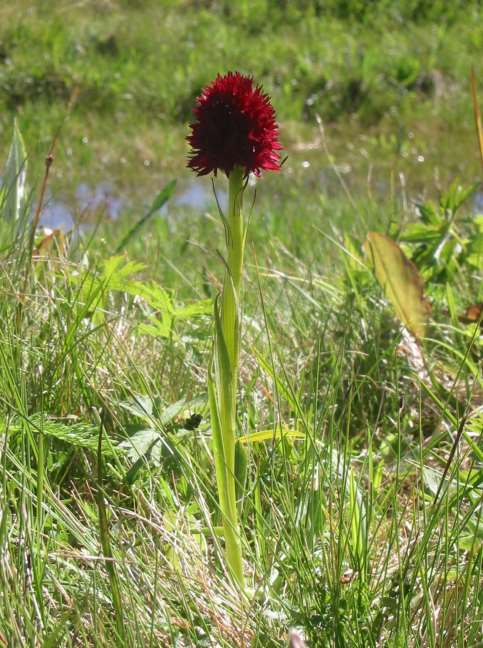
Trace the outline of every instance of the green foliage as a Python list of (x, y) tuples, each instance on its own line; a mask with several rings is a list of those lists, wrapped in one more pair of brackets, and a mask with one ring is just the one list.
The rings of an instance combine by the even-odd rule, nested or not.
[[(251, 219), (247, 249), (237, 425), (241, 433), (235, 448), (236, 499), (250, 597), (241, 598), (227, 579), (212, 441), (221, 438), (220, 420), (208, 421), (206, 397), (217, 398), (206, 371), (211, 351), (208, 315), (214, 304), (200, 295), (216, 293), (223, 228), (216, 229), (211, 215), (185, 209), (151, 221), (141, 237), (128, 237), (122, 256), (115, 252), (119, 239), (110, 223), (101, 223), (93, 234), (66, 233), (61, 246), (41, 247), (32, 258), (25, 237), (4, 237), (6, 201), (0, 205), (0, 570), (0, 643), (16, 646), (281, 646), (290, 627), (299, 626), (312, 646), (477, 646), (481, 636), (482, 524), (482, 443), (480, 323), (463, 316), (480, 294), (481, 217), (472, 213), (469, 190), (450, 187), (437, 204), (425, 199), (417, 216), (396, 197), (378, 204), (371, 196), (318, 190), (321, 182), (301, 184), (288, 171), (278, 179), (264, 178), (257, 190), (268, 206)], [(423, 350), (400, 331), (362, 257), (361, 243), (368, 229), (384, 230), (400, 242), (424, 275), (434, 311)], [(410, 79), (414, 66), (403, 62), (401, 79)], [(204, 28), (218, 20), (201, 11)], [(60, 35), (56, 58), (60, 66), (64, 49)], [(105, 42), (102, 56), (112, 57), (112, 43)], [(96, 3), (96, 11), (108, 13), (110, 4)], [(142, 326), (154, 326), (156, 335), (145, 335)], [(37, 3), (49, 17), (51, 3)], [(376, 69), (367, 63), (367, 80)]]
[(129, 402), (119, 403), (122, 407), (142, 420), (144, 425), (127, 427), (130, 432), (129, 438), (121, 442), (119, 447), (126, 452), (132, 463), (124, 478), (126, 484), (131, 485), (138, 479), (143, 467), (164, 465), (167, 457), (173, 455), (176, 446), (186, 434), (186, 424), (177, 424), (175, 419), (188, 410), (202, 407), (206, 404), (205, 399), (201, 398), (191, 401), (181, 400), (171, 405), (160, 412), (159, 417), (155, 415), (155, 405), (150, 398), (138, 395)]
[[(4, 63), (0, 63), (1, 104), (7, 109), (4, 124), (9, 123), (12, 112), (22, 107), (22, 124), (29, 128), (31, 120), (38, 126), (58, 126), (66, 103), (73, 93), (77, 93), (76, 109), (82, 116), (97, 111), (96, 121), (108, 130), (116, 129), (116, 141), (110, 143), (124, 156), (130, 146), (123, 134), (142, 123), (156, 129), (158, 124), (186, 123), (190, 118), (194, 97), (217, 72), (237, 68), (264, 80), (264, 87), (270, 92), (282, 120), (308, 118), (312, 124), (316, 112), (331, 121), (347, 119), (347, 115), (357, 114), (364, 123), (377, 123), (389, 110), (398, 120), (425, 103), (428, 111), (459, 111), (462, 94), (466, 95), (468, 68), (478, 60), (482, 45), (479, 27), (479, 3), (414, 1), (401, 3), (383, 1), (370, 3), (354, 0), (327, 2), (277, 2), (253, 0), (243, 2), (159, 3), (147, 2), (142, 12), (135, 6), (110, 5), (99, 11), (94, 2), (87, 2), (80, 8), (58, 0), (45, 11), (39, 5), (14, 18), (14, 5), (0, 27), (0, 40)], [(166, 139), (156, 130), (152, 141), (161, 140), (166, 147)], [(444, 89), (445, 102), (432, 101)], [(439, 28), (429, 29), (425, 21), (435, 21)], [(454, 56), (453, 43), (458, 42), (458, 56)]]
[(412, 258), (423, 273), (433, 283), (445, 283), (453, 280), (458, 270), (467, 266), (469, 271), (473, 269), (479, 270), (483, 265), (483, 242), (482, 215), (475, 217), (470, 211), (460, 217), (458, 212), (479, 187), (479, 183), (468, 187), (462, 187), (455, 181), (448, 191), (441, 196), (439, 206), (429, 202), (418, 205), (419, 220), (405, 227), (400, 234), (400, 240), (409, 244)]
[(462, 11), (470, 13), (479, 9), (481, 4), (476, 0), (458, 0), (449, 5), (445, 0), (411, 0), (401, 3), (396, 0), (372, 0), (368, 2), (360, 0), (242, 0), (235, 4), (227, 0), (206, 0), (198, 4), (188, 0), (183, 4), (188, 5), (199, 4), (214, 11), (222, 12), (230, 17), (245, 23), (253, 29), (262, 27), (267, 22), (278, 22), (282, 20), (295, 21), (311, 16), (336, 17), (343, 20), (383, 20), (389, 18), (400, 20), (417, 21), (438, 20), (451, 21)]
[(169, 294), (160, 287), (153, 283), (147, 284), (141, 284), (137, 283), (135, 287), (136, 294), (144, 299), (156, 312), (156, 314), (149, 314), (147, 318), (150, 323), (141, 323), (138, 328), (141, 333), (157, 337), (164, 337), (168, 338), (176, 335), (173, 330), (174, 323), (177, 321), (187, 321), (197, 317), (210, 314), (212, 311), (212, 300), (199, 300), (190, 304), (175, 304)]
[(212, 300), (199, 300), (190, 304), (176, 304), (167, 291), (153, 282), (144, 282), (133, 279), (133, 276), (138, 274), (147, 267), (142, 263), (127, 261), (123, 255), (115, 255), (103, 261), (98, 271), (94, 272), (89, 268), (79, 274), (74, 273), (69, 276), (69, 280), (79, 287), (78, 291), (81, 307), (81, 315), (90, 317), (95, 325), (101, 324), (104, 320), (109, 298), (111, 293), (120, 292), (128, 294), (136, 298), (142, 298), (151, 309), (146, 318), (149, 323), (143, 322), (139, 324), (139, 333), (168, 338), (176, 335), (173, 330), (174, 323), (178, 320), (185, 321), (210, 313), (212, 308)]

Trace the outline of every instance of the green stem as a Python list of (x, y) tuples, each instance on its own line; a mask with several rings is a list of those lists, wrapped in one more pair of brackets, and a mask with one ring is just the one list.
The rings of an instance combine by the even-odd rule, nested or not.
[(243, 181), (243, 172), (241, 168), (235, 167), (229, 177), (229, 194), (228, 217), (227, 222), (228, 228), (227, 235), (228, 269), (231, 277), (231, 281), (225, 281), (223, 293), (224, 317), (228, 314), (233, 295), (231, 288), (234, 288), (238, 299), (241, 281), (243, 264), (244, 246), (244, 223), (241, 211), (242, 207), (243, 193), (244, 186)]
[(241, 208), (243, 195), (243, 169), (235, 168), (229, 175), (229, 207), (226, 223), (227, 255), (227, 268), (224, 281), (219, 322), (216, 332), (214, 356), (216, 395), (216, 404), (212, 404), (212, 419), (216, 418), (219, 433), (214, 435), (214, 448), (220, 509), (223, 517), (226, 561), (231, 574), (241, 589), (244, 589), (242, 551), (236, 499), (235, 458), (236, 432), (236, 397), (237, 393), (240, 327), (240, 289), (242, 277), (245, 231)]

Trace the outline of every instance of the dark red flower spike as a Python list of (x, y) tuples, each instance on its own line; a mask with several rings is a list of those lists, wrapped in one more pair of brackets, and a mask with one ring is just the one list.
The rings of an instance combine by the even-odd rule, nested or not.
[(278, 129), (275, 112), (268, 95), (263, 92), (261, 86), (253, 86), (253, 78), (237, 73), (230, 72), (224, 76), (218, 75), (216, 79), (201, 92), (193, 112), (197, 120), (189, 126), (192, 131), (187, 139), (193, 149), (188, 164), (199, 176), (222, 170), (228, 176), (235, 166), (243, 168), (246, 176), (251, 172), (259, 176), (262, 170), (271, 170), (278, 171), (280, 167), (280, 156), (278, 151), (282, 148), (278, 140)]

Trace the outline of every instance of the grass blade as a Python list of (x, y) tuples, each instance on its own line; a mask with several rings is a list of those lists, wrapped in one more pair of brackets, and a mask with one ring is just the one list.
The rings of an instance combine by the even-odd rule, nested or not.
[(154, 214), (164, 206), (171, 197), (176, 187), (176, 180), (173, 180), (165, 186), (161, 192), (157, 195), (148, 211), (128, 232), (115, 249), (115, 254), (119, 254), (142, 228)]

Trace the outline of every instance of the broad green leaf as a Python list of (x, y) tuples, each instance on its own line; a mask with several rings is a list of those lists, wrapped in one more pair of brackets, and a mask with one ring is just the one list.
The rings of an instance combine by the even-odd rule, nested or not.
[(153, 411), (153, 404), (152, 399), (148, 396), (137, 394), (131, 399), (132, 400), (119, 402), (119, 405), (124, 409), (128, 411), (135, 416), (149, 421), (152, 419)]
[(349, 495), (349, 508), (351, 532), (350, 537), (352, 551), (356, 559), (361, 578), (364, 578), (367, 555), (366, 539), (367, 535), (367, 515), (362, 494), (352, 467), (349, 471), (349, 481), (348, 485)]
[[(231, 404), (232, 385), (233, 381), (231, 376), (233, 371), (228, 343), (225, 339), (219, 309), (219, 298), (217, 298), (214, 303), (215, 336), (214, 355), (214, 382), (216, 386), (216, 392), (220, 403), (224, 398), (226, 402), (225, 416), (229, 419), (230, 415), (228, 404)], [(220, 420), (222, 429), (227, 428), (230, 424), (229, 420), (225, 420)], [(231, 349), (233, 353), (235, 343), (232, 339)]]
[(25, 206), (25, 202), (27, 191), (26, 181), (27, 173), (27, 156), (23, 139), (16, 121), (14, 122), (14, 132), (4, 172), (3, 180), (3, 184), (5, 191), (4, 197), (5, 201), (3, 213), (6, 219), (10, 221), (19, 221), (22, 215), (22, 211)]
[(149, 428), (141, 430), (129, 438), (119, 444), (119, 448), (125, 451), (128, 457), (135, 462), (126, 476), (125, 480), (132, 483), (140, 468), (144, 463), (148, 461), (155, 465), (159, 465), (161, 460), (163, 447), (161, 434), (159, 430)]
[(241, 436), (237, 439), (240, 444), (250, 444), (257, 443), (279, 439), (291, 438), (294, 439), (305, 439), (305, 434), (301, 432), (287, 428), (278, 428), (275, 430), (271, 429), (261, 431), (246, 435)]
[(424, 296), (422, 279), (416, 267), (405, 255), (399, 246), (391, 238), (376, 232), (369, 232), (364, 245), (364, 250), (372, 265), (373, 271), (387, 298), (394, 307), (396, 315), (411, 332), (418, 338), (424, 338), (428, 316), (431, 310), (431, 306)]
[(438, 492), (440, 485), (441, 480), (441, 476), (440, 472), (428, 466), (423, 466), (423, 478), (425, 485), (434, 497)]
[(177, 417), (186, 412), (195, 409), (199, 409), (205, 407), (206, 403), (206, 397), (200, 396), (202, 397), (195, 398), (191, 400), (183, 399), (179, 400), (165, 408), (161, 414), (160, 418), (160, 422), (162, 425), (166, 425), (171, 422)]
[(225, 460), (224, 442), (219, 415), (219, 409), (216, 394), (216, 387), (212, 375), (212, 369), (210, 364), (208, 371), (208, 398), (210, 407), (213, 453), (218, 490), (218, 494), (221, 513), (227, 515), (228, 487), (228, 481), (229, 477), (227, 476)]
[(470, 519), (464, 530), (459, 534), (457, 539), (458, 545), (462, 550), (475, 552), (473, 554), (478, 554), (483, 546), (483, 524), (476, 520)]

